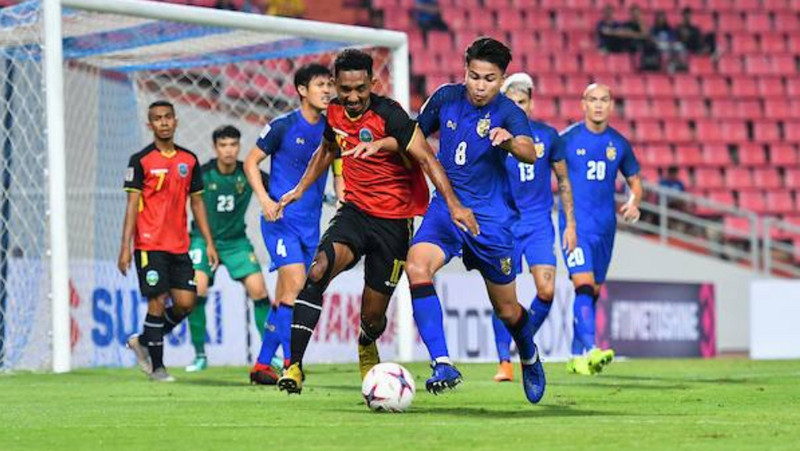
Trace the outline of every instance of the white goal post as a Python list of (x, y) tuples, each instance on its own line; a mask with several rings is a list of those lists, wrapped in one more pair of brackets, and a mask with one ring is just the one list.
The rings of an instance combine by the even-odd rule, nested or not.
[[(119, 244), (121, 213), (102, 217), (121, 192), (116, 172), (124, 169), (127, 155), (144, 145), (142, 113), (142, 103), (163, 96), (185, 103), (191, 120), (182, 121), (179, 130), (178, 138), (197, 147), (191, 140), (202, 134), (203, 144), (211, 133), (205, 117), (242, 118), (244, 150), (248, 149), (263, 122), (297, 105), (287, 82), (295, 63), (324, 55), (328, 62), (338, 49), (350, 46), (373, 47), (387, 56), (376, 59), (376, 76), (384, 75), (383, 92), (409, 109), (409, 59), (406, 33), (353, 26), (137, 0), (46, 0), (27, 2), (0, 10), (0, 52), (7, 69), (0, 80), (7, 109), (0, 138), (4, 141), (0, 197), (0, 370), (51, 368), (55, 372), (71, 371), (76, 337), (74, 309), (81, 295), (80, 281), (109, 276), (97, 274), (111, 270), (97, 260), (112, 261)], [(404, 279), (396, 293), (397, 360), (411, 360), (414, 332), (408, 286)], [(102, 362), (96, 355), (82, 357), (80, 362)], [(117, 127), (131, 130), (124, 137), (115, 135)], [(30, 226), (37, 217), (42, 227)], [(111, 175), (106, 166), (117, 165)], [(83, 111), (82, 103), (92, 104)]]

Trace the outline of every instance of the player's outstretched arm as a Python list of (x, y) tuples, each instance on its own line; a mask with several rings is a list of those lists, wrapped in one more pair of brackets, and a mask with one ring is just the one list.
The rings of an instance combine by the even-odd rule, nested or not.
[(122, 241), (118, 261), (118, 268), (123, 275), (126, 275), (132, 259), (131, 252), (131, 243), (136, 223), (141, 193), (138, 191), (128, 191), (125, 214), (123, 225)]
[(574, 250), (577, 244), (576, 223), (574, 212), (574, 201), (571, 184), (568, 175), (566, 160), (561, 160), (553, 162), (553, 170), (556, 175), (559, 194), (565, 215), (566, 223), (565, 229), (562, 238), (562, 247), (570, 253)]
[(637, 222), (640, 217), (640, 212), (639, 208), (643, 195), (643, 187), (639, 174), (635, 174), (626, 179), (628, 185), (630, 189), (630, 196), (628, 201), (620, 208), (620, 212), (623, 214), (623, 218), (626, 222), (633, 223)]
[(411, 155), (420, 165), (425, 174), (430, 178), (437, 191), (445, 200), (452, 218), (458, 227), (465, 231), (468, 231), (476, 236), (480, 233), (479, 226), (471, 209), (464, 207), (456, 195), (443, 168), (428, 144), (421, 130), (417, 129), (415, 132), (407, 150)]
[(301, 198), (304, 193), (331, 165), (336, 157), (335, 149), (327, 139), (323, 137), (322, 141), (310, 160), (302, 177), (295, 187), (283, 195), (280, 200), (277, 212), (277, 218), (282, 218), (284, 208), (291, 203)]
[(217, 268), (219, 260), (208, 221), (204, 200), (201, 192), (190, 194), (190, 203), (193, 216), (203, 237), (206, 242), (206, 246), (207, 258), (213, 271)]
[(269, 221), (275, 221), (278, 207), (278, 203), (273, 201), (269, 196), (263, 181), (262, 174), (259, 165), (268, 156), (260, 148), (254, 147), (248, 154), (244, 162), (244, 171), (247, 179), (260, 206), (265, 219)]

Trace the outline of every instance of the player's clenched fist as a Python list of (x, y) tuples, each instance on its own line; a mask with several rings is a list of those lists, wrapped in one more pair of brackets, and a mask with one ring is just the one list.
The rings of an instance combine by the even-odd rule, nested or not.
[(478, 224), (471, 209), (461, 206), (456, 206), (451, 208), (451, 218), (462, 231), (469, 232), (474, 236), (479, 235), (480, 231)]
[(118, 260), (118, 268), (124, 277), (127, 273), (127, 270), (130, 266), (132, 258), (131, 255), (131, 249), (127, 246), (123, 246), (120, 253)]
[(492, 146), (499, 146), (505, 142), (514, 139), (511, 133), (505, 129), (500, 127), (496, 127), (491, 129), (489, 133), (489, 137), (492, 143)]
[(264, 216), (267, 221), (272, 222), (276, 221), (277, 219), (279, 204), (268, 198), (261, 203), (262, 212)]
[(276, 219), (279, 219), (283, 217), (283, 212), (285, 207), (301, 198), (303, 193), (296, 188), (293, 188), (282, 196), (279, 202), (278, 208), (276, 214)]

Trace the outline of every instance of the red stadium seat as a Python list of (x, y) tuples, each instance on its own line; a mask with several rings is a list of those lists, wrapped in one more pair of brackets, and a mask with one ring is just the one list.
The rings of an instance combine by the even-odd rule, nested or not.
[(703, 94), (707, 97), (713, 98), (724, 97), (728, 97), (729, 93), (727, 81), (722, 77), (710, 77), (703, 79), (702, 87), (703, 89)]
[(667, 141), (677, 143), (688, 143), (694, 141), (693, 133), (688, 123), (684, 120), (673, 120), (665, 122), (665, 137)]
[(660, 98), (653, 99), (652, 103), (652, 107), (654, 112), (655, 117), (658, 117), (662, 119), (671, 119), (679, 117), (678, 113), (678, 109), (675, 103), (675, 99), (670, 96), (669, 98)]
[(716, 189), (724, 187), (724, 181), (721, 173), (718, 169), (700, 168), (695, 170), (695, 185), (697, 188), (708, 189)]
[(630, 55), (611, 54), (606, 56), (606, 60), (610, 70), (616, 73), (624, 74), (633, 72), (633, 64)]
[(731, 81), (731, 92), (737, 99), (746, 98), (758, 98), (759, 96), (756, 79), (749, 77), (744, 77), (740, 76), (738, 77), (733, 77)]
[(730, 165), (731, 163), (730, 153), (725, 145), (704, 145), (702, 152), (702, 161), (705, 166), (710, 166), (725, 167)]
[(790, 7), (788, 0), (762, 0), (763, 8), (768, 11), (773, 12), (785, 13)]
[(703, 160), (702, 153), (699, 146), (693, 145), (679, 145), (675, 151), (675, 163), (681, 166), (695, 166), (703, 164)]
[(767, 191), (765, 198), (767, 211), (773, 214), (788, 214), (796, 212), (794, 199), (791, 192), (780, 190), (782, 191)]
[[(596, 51), (596, 42), (594, 32), (574, 31), (570, 32), (565, 32), (565, 36), (569, 44), (569, 48), (584, 51)], [(630, 72), (630, 69), (623, 69), (627, 72)], [(623, 68), (619, 71), (622, 72)]]
[[(786, 94), (792, 98), (796, 98), (800, 97), (800, 77), (793, 78), (787, 78), (786, 83)], [(798, 40), (800, 40), (800, 35), (798, 35)]]
[(735, 54), (742, 54), (757, 53), (759, 50), (758, 42), (755, 34), (751, 34), (749, 30), (746, 32), (738, 33), (731, 35), (731, 51)]
[(533, 109), (534, 118), (535, 117), (548, 123), (559, 116), (556, 102), (554, 98), (541, 98), (537, 96), (534, 100)]
[(468, 10), (465, 8), (455, 6), (451, 6), (446, 8), (442, 8), (442, 18), (451, 30), (456, 31), (467, 30), (469, 21)]
[(763, 147), (759, 145), (741, 145), (738, 151), (739, 163), (744, 166), (761, 166), (766, 165), (767, 161)]
[(572, 74), (579, 73), (580, 71), (577, 55), (572, 53), (555, 53), (553, 56), (553, 67), (556, 72), (567, 75)]
[(800, 169), (794, 168), (786, 169), (784, 176), (784, 186), (788, 189), (800, 189)]
[(550, 96), (560, 96), (566, 93), (563, 87), (563, 81), (559, 75), (538, 75), (537, 80), (536, 89), (537, 93)]
[(734, 8), (732, 0), (706, 0), (705, 5), (708, 9), (713, 11), (720, 12), (728, 12), (733, 10)]
[(649, 75), (646, 79), (646, 90), (648, 95), (652, 97), (661, 97), (672, 96), (673, 90), (672, 81), (668, 75)]
[(741, 57), (737, 55), (722, 55), (717, 62), (717, 67), (720, 74), (730, 76), (744, 74), (744, 69), (743, 63)]
[(790, 102), (789, 110), (790, 112), (790, 117), (795, 118), (796, 118), (800, 117), (800, 100), (794, 100)]
[(723, 12), (719, 14), (718, 23), (718, 27), (719, 31), (730, 33), (744, 31), (745, 29), (745, 23), (740, 13), (736, 12)]
[(640, 175), (642, 179), (650, 182), (657, 183), (660, 178), (657, 168), (643, 167), (640, 171)]
[[(762, 33), (771, 31), (772, 25), (768, 13), (750, 12), (745, 16), (746, 20), (745, 25), (748, 32), (753, 32)], [(740, 4), (740, 0), (736, 2)]]
[(748, 139), (748, 132), (746, 123), (739, 121), (722, 121), (721, 126), (722, 132), (727, 142), (735, 143), (747, 141)]
[(725, 141), (722, 128), (720, 122), (716, 120), (708, 120), (704, 119), (696, 121), (695, 131), (696, 139), (704, 144), (709, 143), (717, 143)]
[(708, 116), (707, 107), (706, 109), (705, 101), (701, 99), (689, 99), (681, 98), (679, 102), (679, 112), (681, 116), (687, 119), (693, 119), (704, 118)]
[(800, 143), (800, 122), (786, 122), (784, 125), (784, 139), (788, 142)]
[(724, 99), (725, 100), (716, 99), (711, 102), (711, 116), (720, 119), (736, 119), (740, 118), (739, 112), (736, 101)]
[(588, 77), (584, 74), (580, 74), (576, 75), (567, 75), (565, 78), (565, 83), (564, 85), (567, 95), (572, 96), (576, 101), (581, 98), (582, 93), (588, 85), (589, 81)]
[(593, 73), (606, 73), (610, 70), (613, 70), (613, 66), (610, 66), (604, 54), (590, 52), (582, 54), (582, 62), (581, 67), (584, 72)]
[(738, 193), (738, 206), (743, 209), (749, 210), (758, 213), (765, 213), (767, 210), (765, 199), (763, 193), (760, 191), (745, 190)]
[(514, 31), (526, 29), (527, 25), (523, 20), (523, 18), (519, 11), (512, 9), (500, 9), (498, 12), (498, 22), (500, 30)]
[(650, 167), (667, 167), (676, 163), (670, 147), (666, 145), (649, 145), (647, 146), (643, 146), (635, 150), (638, 159), (642, 165)]
[(769, 59), (766, 55), (760, 54), (758, 55), (749, 55), (745, 56), (745, 69), (748, 74), (755, 75), (770, 75), (772, 73), (772, 66)]
[(758, 92), (761, 97), (770, 98), (783, 98), (786, 94), (783, 82), (780, 77), (760, 77), (758, 80)]
[(788, 46), (787, 51), (796, 54), (800, 54), (800, 32), (796, 31), (793, 32), (789, 32), (788, 37)]
[(653, 109), (647, 99), (633, 99), (624, 101), (624, 116), (633, 119), (638, 119), (653, 118), (657, 116), (653, 114)]
[(781, 140), (777, 123), (764, 121), (762, 122), (755, 122), (753, 125), (754, 139), (759, 142), (776, 142)]
[(743, 119), (750, 119), (750, 120), (762, 118), (762, 110), (761, 101), (752, 99), (750, 100), (742, 100), (738, 102), (736, 106), (738, 111), (739, 117)]
[[(468, 27), (468, 29), (478, 30), (483, 32), (491, 30), (496, 30), (496, 27), (493, 16), (482, 10), (478, 7), (480, 9), (470, 9)], [(505, 30), (503, 27), (501, 30)]]
[(800, 27), (800, 21), (797, 15), (798, 8), (800, 5), (796, 5), (794, 10), (794, 14), (788, 13), (780, 14), (776, 14), (775, 17), (774, 30), (780, 32), (796, 32)]
[(764, 103), (764, 117), (767, 119), (772, 119), (781, 120), (791, 118), (790, 104), (784, 99), (776, 100), (766, 100)]
[(736, 10), (741, 11), (747, 12), (749, 13), (755, 11), (761, 11), (761, 0), (736, 0), (734, 3)]
[(707, 76), (715, 73), (716, 71), (714, 63), (710, 57), (702, 56), (691, 56), (689, 62), (689, 70), (690, 74), (695, 75)]
[(653, 120), (643, 120), (639, 121), (636, 121), (635, 130), (635, 141), (652, 142), (664, 142), (664, 137), (663, 132), (660, 122)]
[(644, 81), (641, 76), (635, 75), (637, 76), (623, 76), (620, 81), (619, 94), (620, 97), (642, 97), (646, 96), (646, 91)]
[(701, 9), (705, 7), (704, 0), (678, 0), (678, 4), (676, 5), (680, 8), (683, 8), (688, 7), (694, 9)]
[(701, 87), (697, 77), (690, 75), (676, 75), (674, 78), (673, 89), (674, 87), (674, 95), (682, 100), (688, 97), (699, 97), (701, 94)]
[(735, 200), (732, 191), (728, 190), (715, 190), (713, 191), (709, 191), (708, 196), (709, 200), (728, 206), (735, 206)]
[(725, 216), (723, 220), (724, 233), (725, 233), (727, 239), (732, 240), (745, 241), (749, 241), (751, 230), (751, 223), (748, 218), (739, 216)]
[(798, 158), (796, 150), (792, 145), (782, 144), (771, 145), (769, 153), (771, 164), (779, 166), (792, 166), (798, 164)]
[(755, 186), (756, 186), (762, 189), (777, 189), (782, 187), (782, 181), (779, 173), (776, 168), (761, 168), (753, 170), (753, 179)]
[(771, 73), (775, 75), (796, 76), (797, 74), (797, 67), (794, 55), (787, 54), (779, 55), (772, 55), (770, 60), (771, 66)]
[(649, 10), (673, 10), (676, 6), (676, 0), (649, 0)]
[(554, 51), (559, 51), (565, 48), (565, 42), (563, 34), (560, 32), (545, 31), (539, 35), (539, 45), (544, 48)]
[(752, 176), (750, 169), (738, 167), (728, 167), (725, 171), (725, 185), (727, 188), (740, 190), (754, 187)]
[(783, 53), (787, 51), (786, 41), (783, 35), (777, 34), (766, 33), (761, 35), (760, 46), (760, 51), (769, 54)]

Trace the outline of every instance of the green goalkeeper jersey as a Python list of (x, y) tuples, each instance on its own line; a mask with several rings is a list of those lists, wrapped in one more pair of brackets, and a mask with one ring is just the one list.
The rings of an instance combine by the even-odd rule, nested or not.
[[(246, 227), (245, 216), (253, 192), (246, 178), (242, 162), (238, 160), (235, 171), (230, 174), (223, 174), (219, 171), (216, 158), (202, 166), (202, 174), (204, 190), (202, 194), (206, 208), (208, 220), (212, 235), (215, 241), (224, 241), (242, 238), (246, 238)], [(191, 234), (194, 238), (202, 236), (195, 221), (193, 221)], [(268, 175), (261, 171), (263, 182), (266, 188), (268, 181)]]

